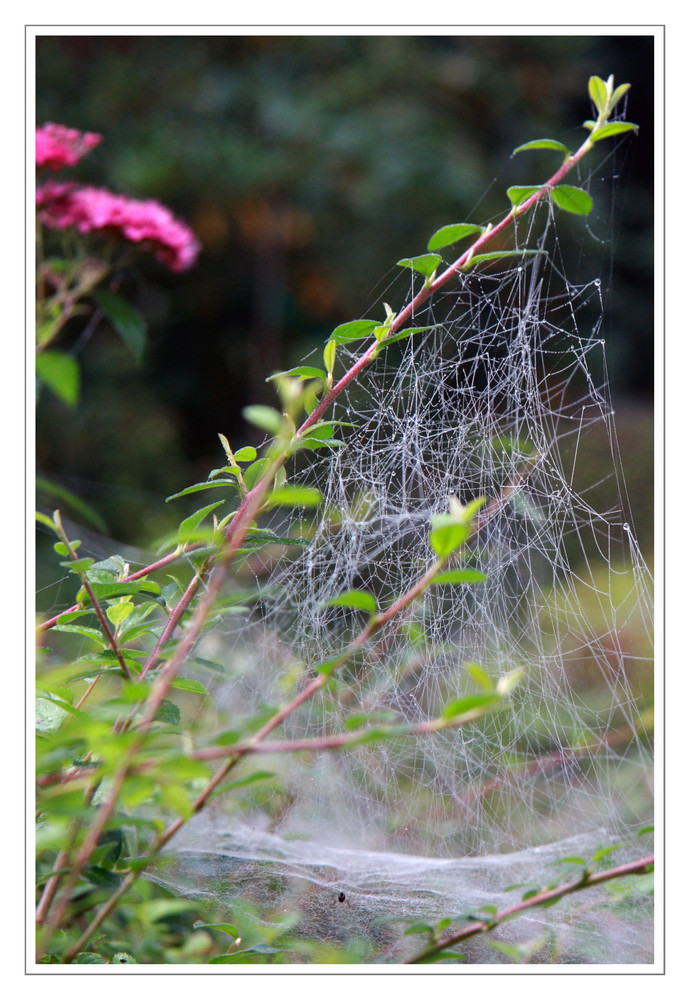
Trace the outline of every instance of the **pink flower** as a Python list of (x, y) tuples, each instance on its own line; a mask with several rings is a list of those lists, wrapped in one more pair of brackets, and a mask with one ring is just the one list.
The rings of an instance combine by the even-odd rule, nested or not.
[(154, 200), (140, 201), (92, 187), (80, 187), (67, 183), (49, 182), (37, 189), (37, 206), (40, 220), (48, 227), (58, 229), (75, 228), (81, 233), (97, 232), (118, 236), (152, 250), (156, 257), (177, 273), (193, 266), (201, 248), (192, 230), (179, 220), (165, 207)]
[(99, 143), (103, 137), (95, 133), (83, 133), (59, 124), (46, 123), (43, 127), (36, 129), (36, 168), (46, 166), (53, 170), (57, 170), (64, 166), (73, 166), (82, 157)]

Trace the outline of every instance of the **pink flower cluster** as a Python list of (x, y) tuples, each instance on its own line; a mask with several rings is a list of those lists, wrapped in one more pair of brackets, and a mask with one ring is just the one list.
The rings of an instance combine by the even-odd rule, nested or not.
[(59, 229), (74, 228), (83, 234), (94, 232), (118, 236), (153, 251), (155, 256), (174, 271), (183, 271), (193, 266), (201, 248), (191, 229), (175, 218), (167, 208), (154, 200), (141, 201), (93, 187), (79, 187), (73, 184), (48, 182), (37, 190), (37, 205), (41, 221), (51, 228)]
[[(39, 219), (47, 227), (57, 229), (73, 228), (83, 234), (94, 232), (122, 238), (154, 252), (155, 256), (175, 272), (183, 271), (193, 266), (200, 251), (200, 245), (191, 229), (179, 220), (164, 206), (153, 200), (137, 200), (102, 189), (50, 181), (37, 187), (36, 197)], [(48, 124), (36, 130), (36, 165), (57, 168), (72, 164), (102, 140), (96, 133), (82, 133), (64, 126)]]
[(64, 166), (73, 166), (87, 153), (101, 142), (102, 136), (96, 133), (82, 133), (77, 130), (58, 124), (47, 123), (43, 126), (36, 129), (36, 166), (57, 170)]

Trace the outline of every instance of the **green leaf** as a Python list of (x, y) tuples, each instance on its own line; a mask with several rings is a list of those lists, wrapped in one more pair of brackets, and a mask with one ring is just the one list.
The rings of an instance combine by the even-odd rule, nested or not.
[(467, 525), (458, 523), (451, 515), (436, 515), (431, 518), (432, 528), (430, 535), (430, 544), (439, 557), (443, 559), (450, 555), (466, 541), (470, 530)]
[(79, 575), (84, 572), (93, 565), (94, 561), (93, 558), (86, 557), (81, 559), (61, 561), (60, 565)]
[(539, 186), (513, 186), (507, 189), (507, 195), (514, 206), (517, 207), (526, 201), (536, 193), (542, 189), (543, 185)]
[(473, 662), (466, 665), (466, 669), (477, 685), (485, 691), (493, 691), (494, 685), (492, 680), (479, 664)]
[(441, 718), (445, 719), (458, 718), (466, 715), (471, 716), (484, 714), (484, 711), (496, 704), (498, 704), (500, 700), (494, 692), (487, 691), (469, 695), (451, 702), (444, 708)]
[(375, 320), (361, 319), (342, 324), (335, 328), (331, 334), (328, 340), (338, 343), (346, 343), (366, 337), (372, 334), (375, 328), (379, 326), (379, 322)]
[(397, 341), (405, 339), (422, 332), (437, 328), (443, 324), (434, 324), (430, 326), (404, 329), (384, 339), (382, 346), (387, 346)]
[(256, 460), (257, 456), (257, 452), (255, 448), (250, 446), (246, 446), (239, 449), (234, 455), (235, 460), (238, 462), (252, 462)]
[(263, 509), (270, 509), (276, 506), (282, 506), (311, 508), (319, 506), (322, 501), (322, 496), (319, 489), (287, 484), (273, 491), (267, 498)]
[(427, 245), (428, 251), (434, 251), (450, 245), (459, 241), (471, 235), (484, 233), (484, 229), (480, 226), (472, 224), (463, 223), (461, 224), (450, 224), (442, 227), (433, 234)]
[(246, 962), (248, 956), (276, 955), (283, 954), (281, 950), (265, 944), (260, 944), (235, 952), (216, 957), (209, 960), (209, 964), (241, 964)]
[(466, 961), (466, 954), (445, 949), (428, 956), (419, 959), (419, 964), (431, 964), (442, 961), (452, 960), (460, 962)]
[(606, 109), (608, 98), (608, 92), (606, 84), (602, 79), (597, 76), (591, 76), (588, 83), (589, 96), (600, 114)]
[(354, 589), (346, 591), (335, 597), (323, 602), (326, 605), (348, 607), (363, 610), (373, 614), (377, 613), (377, 603), (375, 597), (368, 591)]
[(107, 535), (108, 529), (104, 520), (94, 509), (75, 494), (63, 486), (37, 475), (35, 482), (37, 492), (57, 498), (62, 503), (73, 509), (74, 514), (78, 515), (80, 523), (85, 522), (89, 523), (102, 533)]
[(93, 293), (93, 297), (100, 309), (133, 354), (137, 362), (141, 362), (146, 344), (147, 326), (143, 314), (126, 299), (108, 289), (99, 289)]
[(59, 619), (57, 624), (52, 627), (54, 631), (81, 635), (83, 637), (91, 639), (103, 647), (105, 640), (103, 635), (99, 629), (79, 625), (63, 624)]
[(612, 111), (616, 105), (624, 95), (630, 88), (630, 83), (620, 84), (614, 91), (609, 103), (609, 110)]
[(404, 932), (404, 935), (420, 934), (424, 934), (432, 936), (434, 933), (434, 928), (430, 925), (420, 921), (416, 921), (408, 926)]
[(397, 266), (405, 267), (413, 270), (421, 274), (428, 280), (435, 272), (442, 259), (438, 254), (430, 253), (410, 258), (404, 258), (397, 261)]
[(36, 357), (36, 370), (38, 378), (59, 398), (70, 407), (76, 406), (79, 397), (80, 381), (80, 372), (78, 362), (73, 356), (56, 351), (45, 350)]
[(521, 145), (513, 150), (513, 154), (526, 150), (539, 149), (545, 149), (556, 150), (563, 153), (566, 159), (570, 157), (571, 154), (569, 150), (562, 142), (546, 138), (531, 141)]
[(201, 491), (216, 487), (230, 486), (233, 490), (237, 490), (238, 484), (236, 479), (217, 479), (210, 482), (209, 481), (195, 484), (185, 489), (166, 498), (166, 503), (179, 498)]
[(591, 139), (593, 143), (612, 136), (618, 134), (633, 130), (637, 130), (639, 127), (636, 123), (620, 121), (622, 122), (613, 122), (605, 125), (598, 129), (592, 134)]
[(323, 352), (324, 361), (329, 376), (332, 376), (335, 361), (336, 351), (336, 342), (332, 339), (327, 342)]
[(248, 490), (251, 490), (260, 480), (270, 466), (270, 460), (267, 458), (263, 458), (256, 461), (247, 468), (244, 473), (244, 481)]
[(108, 617), (112, 624), (117, 626), (126, 620), (131, 615), (134, 610), (134, 605), (129, 602), (121, 602), (108, 607), (106, 611)]
[(178, 531), (178, 537), (181, 543), (188, 540), (194, 533), (197, 528), (208, 514), (222, 505), (226, 501), (217, 501), (198, 510), (181, 522)]
[(35, 514), (35, 519), (40, 523), (49, 528), (51, 531), (55, 531), (55, 525), (52, 519), (46, 515), (42, 513), (37, 511)]
[(211, 695), (208, 689), (201, 681), (185, 678), (175, 678), (172, 682), (172, 687), (181, 690), (204, 695)]
[(611, 854), (621, 849), (623, 845), (621, 844), (615, 844), (603, 848), (596, 852), (593, 856), (592, 861), (595, 863), (601, 860)]
[(551, 193), (553, 200), (559, 207), (573, 214), (586, 215), (590, 213), (593, 206), (593, 202), (591, 197), (587, 192), (582, 189), (568, 185), (558, 185), (552, 189)]
[(524, 249), (520, 250), (498, 251), (482, 254), (472, 257), (462, 269), (464, 272), (475, 265), (484, 261), (515, 257), (532, 256), (539, 254), (546, 254), (547, 252), (543, 250), (533, 250)]
[(303, 449), (311, 450), (315, 450), (322, 447), (338, 448), (346, 446), (344, 441), (331, 437), (325, 438), (321, 438), (305, 435), (304, 437), (296, 439), (290, 450), (292, 454)]
[[(101, 601), (106, 599), (147, 592), (159, 595), (161, 591), (160, 586), (152, 581), (142, 580), (137, 581), (106, 583), (91, 583), (92, 590), (97, 601)], [(84, 603), (90, 602), (90, 599), (82, 587), (79, 594), (83, 594)]]
[(180, 724), (181, 720), (181, 715), (179, 707), (171, 701), (167, 700), (163, 700), (158, 709), (155, 715), (156, 720), (167, 725), (176, 726)]
[(221, 931), (234, 939), (238, 938), (239, 932), (238, 930), (234, 925), (226, 923), (204, 923), (201, 921), (195, 921), (193, 925), (193, 930), (209, 929)]
[(486, 575), (479, 571), (472, 569), (453, 569), (440, 572), (432, 580), (432, 584), (469, 584), (483, 582), (487, 579)]
[(283, 419), (280, 413), (276, 410), (270, 407), (261, 405), (254, 405), (243, 408), (242, 412), (243, 418), (273, 436), (279, 434), (283, 423)]
[(294, 377), (303, 380), (314, 378), (324, 380), (326, 379), (326, 372), (319, 368), (308, 366), (297, 366), (287, 371), (283, 371), (270, 376), (265, 380), (268, 382), (286, 376)]

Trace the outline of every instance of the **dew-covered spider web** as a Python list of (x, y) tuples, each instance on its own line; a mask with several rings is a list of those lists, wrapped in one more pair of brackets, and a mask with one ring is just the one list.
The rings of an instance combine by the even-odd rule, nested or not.
[[(601, 325), (606, 310), (598, 274), (571, 278), (550, 208), (543, 207), (528, 232), (514, 233), (515, 245), (543, 251), (460, 276), (415, 314), (409, 325), (434, 327), (389, 348), (345, 390), (334, 410), (345, 447), (312, 451), (290, 471), (290, 481), (319, 486), (324, 504), (297, 528), (277, 512), (272, 525), (278, 534), (301, 533), (301, 545), (276, 547), (248, 559), (245, 575), (260, 588), (247, 623), (229, 624), (206, 639), (205, 654), (224, 660), (228, 679), (216, 690), (219, 724), (287, 702), (366, 625), (367, 613), (327, 603), (349, 589), (370, 591), (384, 609), (430, 566), (429, 517), (448, 510), (448, 499), (488, 498), (460, 563), (482, 571), (485, 583), (431, 587), (362, 648), (317, 696), (301, 705), (272, 736), (286, 741), (343, 734), (368, 722), (417, 724), (438, 717), (450, 701), (479, 690), (469, 665), (477, 664), (494, 680), (519, 668), (523, 678), (503, 706), (469, 725), (340, 748), (255, 756), (233, 772), (238, 779), (266, 770), (271, 776), (244, 786), (196, 819), (173, 845), (177, 853), (159, 877), (179, 892), (212, 896), (233, 915), (252, 907), (266, 921), (291, 918), (300, 932), (328, 945), (354, 949), (355, 961), (400, 961), (420, 940), (400, 936), (407, 920), (435, 921), (490, 905), (502, 910), (525, 890), (503, 891), (513, 883), (542, 887), (580, 870), (568, 857), (589, 859), (603, 846), (618, 845), (610, 864), (642, 857), (651, 845), (641, 831), (652, 822), (651, 579), (636, 540), (620, 467)], [(622, 963), (652, 961), (650, 898), (633, 887), (581, 892), (549, 910), (535, 910), (500, 931), (497, 938), (534, 945), (538, 961)], [(473, 961), (500, 961), (485, 942), (464, 949)], [(359, 343), (338, 348), (338, 363), (345, 371), (363, 348)], [(591, 442), (605, 441), (607, 462), (593, 463)], [(385, 295), (399, 303), (399, 286)]]

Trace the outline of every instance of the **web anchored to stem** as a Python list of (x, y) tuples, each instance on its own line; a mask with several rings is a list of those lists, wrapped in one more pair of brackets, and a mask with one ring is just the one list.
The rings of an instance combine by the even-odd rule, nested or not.
[[(303, 365), (277, 378), (284, 413), (252, 406), (246, 416), (270, 434), (262, 457), (223, 441), (229, 465), (179, 495), (226, 486), (239, 494), (239, 505), (205, 536), (196, 531), (219, 504), (210, 504), (182, 523), (175, 555), (192, 559), (196, 570), (137, 674), (151, 684), (129, 721), (136, 723), (46, 920), (47, 940), (61, 924), (72, 893), (132, 774), (156, 766), (148, 741), (173, 684), (194, 650), (225, 665), (228, 677), (215, 691), (215, 711), (230, 731), (187, 753), (196, 762), (221, 762), (191, 803), (192, 822), (183, 814), (155, 836), (144, 865), (175, 838), (176, 864), (150, 876), (184, 894), (209, 894), (239, 912), (249, 899), (262, 910), (294, 910), (304, 934), (341, 941), (355, 930), (369, 939), (362, 957), (405, 957), (390, 921), (437, 920), (477, 906), (492, 906), (509, 883), (549, 883), (557, 861), (585, 866), (605, 843), (637, 857), (642, 849), (618, 845), (649, 828), (651, 816), (650, 578), (634, 538), (622, 490), (600, 327), (604, 301), (596, 275), (572, 282), (553, 206), (581, 216), (592, 208), (588, 191), (560, 183), (600, 139), (635, 127), (608, 119), (626, 89), (594, 78), (589, 91), (600, 115), (576, 154), (550, 139), (524, 145), (564, 153), (564, 163), (545, 185), (509, 190), (513, 209), (493, 228), (462, 223), (438, 230), (423, 255), (399, 262), (412, 281), (406, 305), (396, 314), (387, 304), (383, 320), (358, 320), (335, 329), (323, 354), (324, 369)], [(219, 619), (218, 603), (240, 562), (253, 587), (251, 613)], [(594, 439), (608, 441), (610, 461), (598, 477), (609, 486), (607, 506), (600, 510), (585, 455)], [(64, 956), (74, 959), (137, 876), (135, 868)], [(479, 232), (472, 247), (448, 265), (438, 251)], [(228, 776), (236, 792), (213, 812), (205, 808)], [(588, 870), (555, 900), (601, 881)], [(558, 958), (582, 954), (561, 927)], [(328, 905), (344, 896), (348, 921), (328, 917)], [(314, 507), (314, 516), (297, 521), (284, 512), (287, 507)], [(619, 935), (614, 940), (617, 962), (627, 953)], [(365, 337), (374, 340), (360, 352), (352, 346)], [(259, 753), (268, 771), (253, 771)]]

